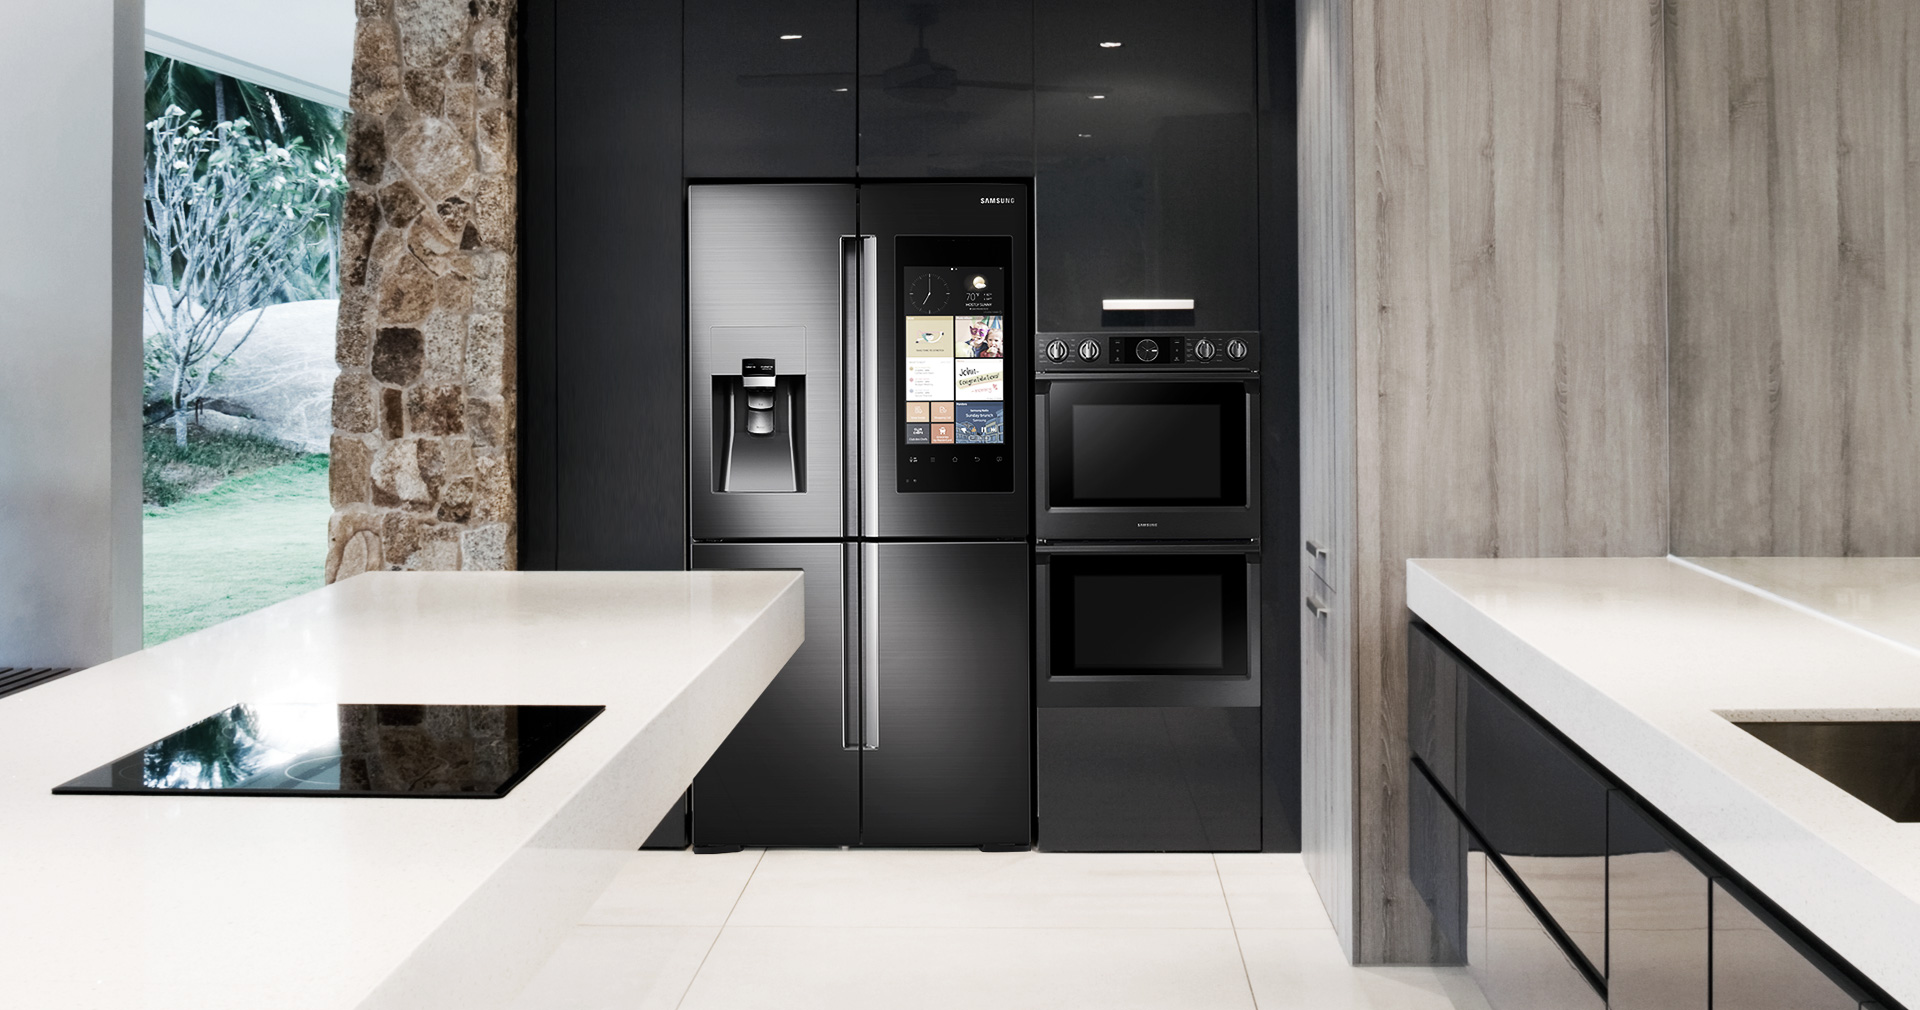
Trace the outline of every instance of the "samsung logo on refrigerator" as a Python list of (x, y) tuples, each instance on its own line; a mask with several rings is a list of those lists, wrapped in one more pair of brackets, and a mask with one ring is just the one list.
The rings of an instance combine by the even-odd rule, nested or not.
[(984, 205), (991, 204), (1013, 204), (1017, 202), (1017, 198), (1011, 197), (980, 197), (980, 203)]

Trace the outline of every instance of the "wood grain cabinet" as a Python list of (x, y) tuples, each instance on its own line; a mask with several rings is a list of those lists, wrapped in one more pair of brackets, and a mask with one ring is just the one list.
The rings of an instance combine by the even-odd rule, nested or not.
[[(1045, 0), (1035, 8), (1035, 206), (1038, 329), (1045, 332), (1090, 331), (1109, 325), (1179, 325), (1211, 330), (1258, 329), (1257, 99), (1255, 9), (1251, 0)], [(1103, 311), (1105, 299), (1193, 299), (1193, 312), (1166, 315)]]
[(1878, 1007), (1865, 986), (1828, 960), (1728, 875), (1728, 868), (1678, 837), (1665, 819), (1644, 805), (1431, 630), (1415, 622), (1408, 632), (1409, 739), (1413, 755), (1408, 788), (1409, 864), (1413, 886), (1429, 910), (1443, 956), (1467, 966), (1494, 1010), (1592, 1006), (1624, 1010), (1859, 1010)]

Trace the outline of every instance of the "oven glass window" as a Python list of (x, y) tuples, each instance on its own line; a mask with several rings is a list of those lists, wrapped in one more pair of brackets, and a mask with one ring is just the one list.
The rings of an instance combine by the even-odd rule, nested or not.
[(1230, 677), (1247, 676), (1247, 559), (1244, 554), (1056, 554), (1050, 562), (1049, 607), (1052, 676), (1183, 676)]
[(1050, 504), (1054, 506), (1189, 506), (1240, 507), (1246, 505), (1246, 415), (1244, 386), (1237, 382), (1173, 382), (1055, 381), (1047, 394)]
[[(1085, 574), (1075, 576), (1073, 628), (1075, 658), (1080, 665), (1108, 669), (1153, 669), (1218, 670), (1223, 660), (1222, 578), (1212, 575), (1117, 575)], [(1139, 605), (1142, 600), (1152, 601), (1148, 618)]]

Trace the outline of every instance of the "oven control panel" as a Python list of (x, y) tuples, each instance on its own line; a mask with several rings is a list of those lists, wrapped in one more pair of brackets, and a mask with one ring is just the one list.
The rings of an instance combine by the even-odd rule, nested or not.
[(1116, 334), (1109, 332), (1044, 334), (1036, 342), (1037, 372), (1136, 371), (1258, 371), (1259, 333), (1250, 331), (1191, 333), (1150, 332), (1134, 334)]

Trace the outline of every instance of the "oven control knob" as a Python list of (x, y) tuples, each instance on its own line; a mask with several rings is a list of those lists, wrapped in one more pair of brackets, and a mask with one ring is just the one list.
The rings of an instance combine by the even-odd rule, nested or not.
[(1229, 340), (1226, 346), (1226, 352), (1230, 359), (1238, 360), (1246, 357), (1249, 351), (1248, 345), (1236, 338)]
[(1157, 360), (1160, 352), (1156, 341), (1150, 338), (1141, 340), (1136, 344), (1135, 352), (1138, 359), (1145, 362), (1151, 362)]
[(1078, 348), (1080, 359), (1090, 361), (1099, 358), (1101, 353), (1101, 348), (1099, 342), (1093, 339), (1086, 339), (1081, 342)]
[(1196, 359), (1200, 361), (1210, 361), (1215, 357), (1216, 351), (1215, 345), (1209, 339), (1201, 338), (1195, 342), (1193, 352)]
[(1069, 354), (1069, 347), (1064, 341), (1056, 339), (1048, 343), (1045, 350), (1046, 355), (1049, 360), (1055, 362), (1062, 362), (1066, 360)]

